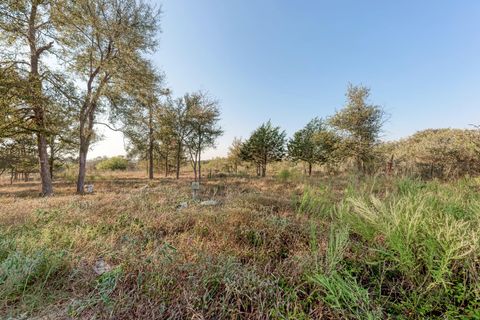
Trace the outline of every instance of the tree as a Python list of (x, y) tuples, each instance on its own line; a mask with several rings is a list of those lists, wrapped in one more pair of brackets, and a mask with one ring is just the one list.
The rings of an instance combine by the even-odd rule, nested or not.
[(165, 176), (166, 178), (170, 171), (170, 167), (176, 167), (176, 161), (171, 163), (172, 158), (174, 160), (176, 158), (171, 156), (176, 154), (177, 146), (175, 131), (170, 125), (172, 122), (165, 118), (166, 113), (164, 109), (169, 102), (169, 97), (166, 102), (160, 106), (155, 116), (155, 122), (157, 123), (158, 127), (155, 133), (156, 135), (156, 139), (158, 142), (156, 151), (159, 157), (159, 161), (160, 161), (164, 164)]
[(248, 140), (243, 143), (241, 150), (241, 154), (242, 160), (255, 163), (257, 167), (257, 175), (266, 176), (267, 163), (277, 161), (281, 161), (285, 154), (285, 138), (286, 134), (285, 131), (281, 131), (280, 127), (274, 127), (269, 120), (268, 122), (263, 124), (253, 132)]
[(54, 172), (56, 168), (62, 165), (67, 161), (73, 161), (79, 146), (78, 137), (78, 123), (75, 116), (78, 105), (78, 97), (75, 88), (73, 84), (63, 81), (61, 93), (54, 87), (50, 86), (46, 88), (49, 95), (49, 111), (46, 115), (46, 126), (48, 129), (48, 135), (47, 140), (49, 152), (49, 161), (50, 175), (53, 182), (54, 179)]
[(141, 73), (144, 59), (141, 55), (149, 52), (156, 47), (156, 33), (158, 29), (158, 19), (159, 13), (146, 3), (135, 0), (126, 0), (122, 1), (112, 0), (95, 1), (91, 0), (59, 0), (55, 17), (55, 21), (66, 60), (69, 65), (69, 70), (80, 77), (84, 82), (83, 100), (78, 112), (79, 126), (79, 169), (77, 183), (77, 193), (83, 193), (86, 171), (86, 160), (91, 141), (94, 136), (94, 127), (97, 116), (109, 102), (107, 98), (126, 91), (128, 87), (143, 77)]
[(190, 116), (188, 107), (183, 97), (173, 100), (168, 98), (163, 107), (157, 115), (162, 131), (167, 134), (166, 139), (169, 144), (175, 145), (176, 179), (179, 179), (181, 162), (184, 158), (185, 146), (184, 142), (191, 132), (191, 129), (189, 116)]
[(29, 174), (38, 171), (38, 165), (36, 150), (36, 138), (34, 133), (18, 133), (13, 137), (5, 139), (0, 139), (0, 174), (4, 173), (6, 170), (10, 170), (11, 176), (11, 183), (19, 178), (19, 175), (23, 176), (25, 180), (28, 180)]
[(231, 146), (229, 147), (228, 158), (228, 162), (233, 166), (233, 170), (237, 173), (238, 173), (238, 166), (241, 164), (242, 160), (241, 154), (242, 146), (242, 140), (241, 138), (237, 138), (235, 137), (232, 142)]
[(343, 136), (343, 146), (341, 147), (344, 152), (343, 157), (353, 157), (358, 170), (365, 174), (374, 157), (373, 153), (374, 147), (378, 142), (380, 133), (385, 120), (385, 114), (382, 108), (379, 106), (367, 103), (370, 93), (370, 89), (363, 86), (354, 86), (350, 84), (347, 91), (347, 103), (345, 107), (329, 119), (329, 123)]
[(164, 75), (155, 69), (149, 61), (144, 61), (143, 69), (142, 73), (144, 77), (126, 89), (130, 90), (123, 93), (121, 97), (112, 97), (116, 100), (112, 109), (110, 120), (115, 123), (120, 122), (122, 127), (119, 131), (123, 132), (129, 143), (129, 154), (132, 156), (137, 156), (148, 161), (148, 173), (149, 179), (154, 179), (154, 159), (157, 142), (159, 126), (155, 115), (160, 107), (160, 95), (169, 95), (169, 90), (162, 88)]
[[(53, 188), (50, 174), (47, 147), (47, 130), (45, 120), (45, 116), (48, 106), (43, 91), (43, 82), (47, 73), (41, 59), (54, 45), (51, 18), (51, 0), (4, 0), (0, 5), (0, 30), (2, 34), (0, 41), (3, 51), (2, 64), (14, 66), (20, 77), (28, 78), (28, 90), (22, 98), (25, 104), (21, 107), (14, 110), (28, 116), (30, 124), (29, 130), (35, 132), (37, 143), (37, 150), (42, 188), (41, 195), (48, 196), (53, 194)], [(9, 48), (13, 48), (13, 53)]]
[(322, 164), (328, 162), (331, 158), (335, 148), (336, 140), (333, 132), (329, 131), (324, 121), (316, 117), (313, 119), (303, 128), (294, 133), (293, 137), (289, 141), (287, 145), (289, 157), (294, 161), (305, 161), (308, 165), (308, 174), (311, 175), (312, 171), (312, 165), (318, 163)]
[(198, 92), (191, 94), (185, 94), (184, 99), (186, 104), (188, 119), (187, 118), (188, 133), (185, 137), (185, 144), (189, 151), (194, 172), (195, 181), (201, 180), (201, 152), (207, 148), (213, 147), (217, 138), (224, 133), (218, 125), (220, 118), (220, 114), (218, 102), (208, 97), (208, 95), (202, 92)]

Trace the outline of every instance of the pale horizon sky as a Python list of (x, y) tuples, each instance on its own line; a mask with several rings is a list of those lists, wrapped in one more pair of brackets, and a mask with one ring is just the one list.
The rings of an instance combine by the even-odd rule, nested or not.
[[(163, 14), (161, 22), (162, 30), (158, 52), (152, 56), (153, 63), (166, 74), (168, 87), (172, 89), (174, 96), (201, 89), (206, 90), (220, 101), (222, 113), (221, 125), (226, 134), (218, 140), (216, 149), (205, 152), (204, 159), (226, 155), (234, 137), (247, 138), (252, 131), (262, 123), (269, 120), (286, 130), (289, 137), (315, 116), (328, 117), (345, 104), (345, 93), (348, 83), (365, 85), (371, 88), (371, 102), (383, 106), (391, 116), (385, 127), (384, 139), (389, 140), (405, 137), (419, 130), (430, 128), (468, 128), (473, 123), (479, 123), (480, 101), (477, 97), (480, 83), (480, 1), (456, 1), (440, 0), (412, 1), (354, 0), (293, 2), (285, 0), (244, 1), (205, 0), (201, 1), (166, 0), (161, 2)], [(88, 157), (125, 155), (123, 134), (99, 127), (106, 139), (94, 145)]]

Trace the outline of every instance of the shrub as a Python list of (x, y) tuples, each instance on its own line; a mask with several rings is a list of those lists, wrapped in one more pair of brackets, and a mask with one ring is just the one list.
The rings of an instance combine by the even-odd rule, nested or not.
[(128, 160), (122, 157), (118, 156), (119, 157), (114, 157), (104, 160), (100, 162), (96, 165), (96, 169), (101, 170), (109, 170), (113, 171), (120, 170), (126, 170), (128, 166)]
[(292, 174), (289, 169), (284, 169), (280, 171), (277, 176), (280, 181), (285, 182), (289, 180), (291, 178)]

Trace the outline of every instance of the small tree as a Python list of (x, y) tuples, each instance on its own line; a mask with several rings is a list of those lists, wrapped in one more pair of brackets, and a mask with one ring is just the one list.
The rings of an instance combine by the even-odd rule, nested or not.
[(334, 133), (329, 131), (325, 123), (320, 119), (316, 117), (309, 122), (304, 128), (294, 133), (293, 138), (288, 143), (288, 153), (290, 158), (294, 161), (305, 161), (308, 165), (308, 174), (311, 175), (312, 171), (312, 165), (316, 163), (324, 164), (331, 158), (334, 151), (336, 142), (334, 138)]
[(285, 131), (281, 131), (280, 127), (273, 127), (270, 121), (268, 121), (255, 130), (247, 141), (243, 143), (241, 150), (241, 156), (242, 160), (249, 161), (255, 163), (257, 167), (257, 175), (266, 176), (267, 164), (276, 161), (281, 161), (285, 154), (285, 149), (286, 135)]
[(187, 106), (183, 98), (178, 98), (173, 101), (169, 97), (157, 114), (158, 123), (164, 135), (165, 141), (170, 147), (173, 145), (175, 149), (174, 153), (176, 170), (176, 179), (179, 179), (180, 173), (180, 168), (183, 158), (184, 160), (185, 146), (184, 141), (191, 132), (191, 128), (189, 125), (189, 114)]
[(235, 137), (230, 147), (229, 146), (228, 158), (227, 158), (229, 163), (233, 166), (234, 173), (238, 173), (238, 166), (241, 165), (242, 159), (241, 155), (242, 145), (242, 140), (241, 138), (237, 138)]
[(200, 180), (201, 178), (201, 152), (207, 148), (213, 147), (217, 138), (223, 134), (222, 130), (218, 125), (220, 118), (220, 113), (218, 103), (217, 101), (209, 98), (205, 93), (198, 92), (191, 94), (187, 94), (184, 98), (187, 106), (189, 133), (185, 138), (185, 143), (189, 151), (194, 171), (195, 181)]
[(342, 135), (343, 139), (342, 143), (343, 157), (350, 157), (354, 158), (358, 170), (365, 174), (369, 165), (374, 157), (373, 153), (374, 147), (378, 142), (382, 126), (385, 120), (385, 114), (383, 110), (380, 106), (367, 103), (370, 93), (370, 89), (366, 87), (349, 85), (347, 92), (347, 103), (345, 107), (329, 119), (329, 123)]

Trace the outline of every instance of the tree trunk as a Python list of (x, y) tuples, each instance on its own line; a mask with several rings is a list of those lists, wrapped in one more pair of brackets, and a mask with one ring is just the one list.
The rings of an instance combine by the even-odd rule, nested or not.
[(198, 180), (200, 183), (201, 179), (201, 153), (199, 150), (198, 159)]
[(39, 75), (39, 59), (42, 52), (49, 49), (53, 43), (51, 43), (41, 48), (37, 48), (37, 28), (36, 23), (38, 3), (32, 2), (31, 12), (30, 13), (28, 27), (28, 39), (30, 51), (30, 81), (32, 92), (32, 107), (34, 114), (34, 119), (37, 131), (37, 141), (38, 155), (40, 166), (40, 173), (42, 189), (41, 194), (43, 196), (49, 196), (53, 194), (53, 188), (49, 170), (47, 147), (46, 137), (44, 132), (45, 128), (44, 110), (42, 104), (42, 84)]
[(88, 149), (88, 145), (83, 141), (80, 146), (79, 159), (79, 170), (77, 182), (77, 193), (79, 194), (83, 194), (84, 192), (84, 188), (86, 173), (86, 161)]
[(267, 161), (267, 156), (265, 153), (262, 165), (262, 177), (266, 177), (266, 173)]
[(308, 163), (309, 168), (308, 166), (308, 173), (310, 177), (312, 173), (312, 163)]
[(181, 151), (181, 145), (179, 142), (177, 146), (176, 164), (176, 179), (179, 179), (180, 171), (180, 165), (181, 159), (180, 161)]
[(197, 172), (197, 154), (195, 153), (194, 157), (190, 152), (192, 160), (192, 165), (194, 172), (194, 181), (198, 181), (197, 178), (198, 177)]
[(165, 156), (165, 177), (168, 177), (169, 170), (167, 169), (169, 169), (168, 166), (168, 151)]
[(54, 175), (53, 170), (54, 172), (54, 159), (55, 155), (54, 150), (54, 140), (53, 135), (50, 140), (50, 156), (49, 161), (50, 173), (50, 177), (53, 182)]
[(37, 133), (37, 141), (39, 157), (40, 167), (40, 172), (42, 187), (41, 196), (49, 196), (53, 194), (53, 189), (50, 170), (48, 161), (49, 162), (47, 150), (47, 145), (45, 135), (41, 133)]
[(154, 177), (154, 164), (153, 153), (154, 149), (153, 132), (153, 123), (151, 105), (149, 108), (149, 147), (148, 151), (149, 167), (149, 171), (148, 176), (149, 174), (149, 178), (151, 181)]
[(149, 178), (151, 181), (154, 177), (154, 166), (153, 147), (153, 142), (151, 138), (150, 141), (148, 153), (148, 159), (149, 157), (148, 163), (149, 161), (148, 167), (149, 165), (148, 172)]
[[(96, 105), (90, 106), (86, 105), (89, 107), (85, 110), (92, 109), (88, 115), (82, 114), (80, 118), (80, 137), (79, 160), (79, 171), (77, 181), (77, 194), (84, 194), (84, 186), (85, 182), (86, 172), (87, 155), (90, 144), (90, 140), (92, 136), (93, 130), (94, 120)], [(85, 130), (85, 126), (87, 123), (87, 130)]]

